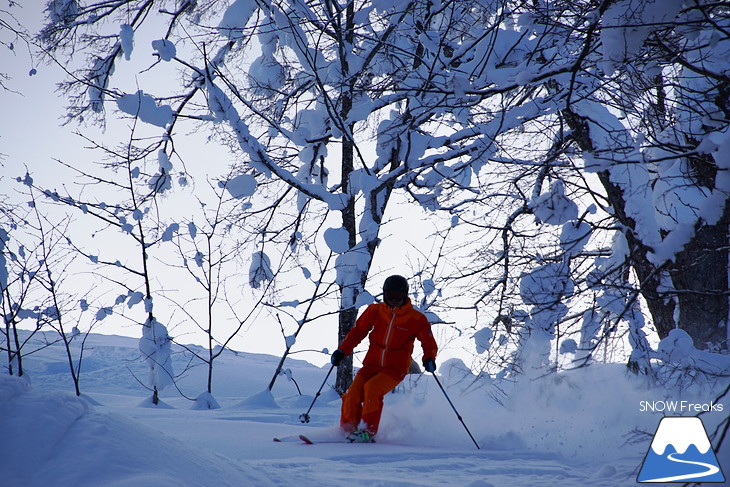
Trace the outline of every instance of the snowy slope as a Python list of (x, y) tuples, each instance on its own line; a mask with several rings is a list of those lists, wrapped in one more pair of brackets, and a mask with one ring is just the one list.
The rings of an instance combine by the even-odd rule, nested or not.
[[(639, 401), (648, 394), (626, 380), (621, 368), (596, 366), (580, 373), (515, 387), (508, 395), (497, 396), (494, 384), (486, 383), (461, 394), (471, 380), (458, 375), (447, 365), (440, 369), (442, 381), (482, 449), (476, 449), (430, 376), (409, 377), (395, 394), (388, 395), (378, 443), (362, 445), (324, 443), (311, 446), (296, 441), (272, 442), (273, 436), (289, 439), (302, 431), (316, 438), (335, 438), (340, 399), (328, 388), (311, 411), (312, 423), (303, 426), (297, 417), (307, 409), (327, 369), (296, 361), (286, 362), (304, 395), (300, 397), (294, 384), (281, 376), (272, 394), (263, 393), (278, 359), (261, 355), (225, 353), (214, 375), (214, 395), (222, 408), (213, 410), (193, 410), (193, 403), (172, 390), (162, 392), (163, 405), (152, 408), (148, 392), (131, 377), (130, 369), (143, 376), (131, 360), (138, 354), (137, 339), (95, 335), (89, 341), (87, 372), (82, 372), (82, 399), (72, 394), (61, 348), (47, 349), (26, 358), (25, 365), (32, 384), (16, 377), (0, 376), (0, 467), (2, 484), (15, 487), (114, 486), (155, 487), (178, 486), (373, 485), (424, 486), (453, 485), (477, 487), (499, 486), (601, 486), (632, 485), (650, 442), (648, 437), (631, 446), (625, 443), (631, 429), (637, 427), (652, 433), (661, 416), (639, 412)], [(192, 399), (204, 389), (205, 368), (197, 367), (179, 381), (180, 390)], [(178, 371), (184, 357), (176, 356)], [(501, 406), (491, 397), (500, 397)]]

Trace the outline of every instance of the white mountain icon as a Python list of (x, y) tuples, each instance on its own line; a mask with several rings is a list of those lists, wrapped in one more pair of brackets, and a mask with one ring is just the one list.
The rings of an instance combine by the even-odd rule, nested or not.
[(697, 417), (667, 417), (662, 420), (651, 444), (651, 448), (657, 455), (663, 455), (667, 446), (671, 444), (679, 454), (684, 454), (690, 445), (695, 445), (701, 454), (705, 454), (712, 447), (703, 426), (701, 419)]

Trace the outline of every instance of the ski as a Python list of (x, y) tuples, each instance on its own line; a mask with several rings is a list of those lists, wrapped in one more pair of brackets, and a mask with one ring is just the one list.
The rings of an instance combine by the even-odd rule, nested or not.
[(291, 435), (273, 438), (273, 442), (296, 442), (300, 441), (308, 445), (324, 443), (375, 443), (375, 441), (369, 433), (362, 431), (358, 431), (351, 434), (346, 438), (334, 436), (329, 434), (324, 434), (318, 437), (317, 433), (315, 431), (315, 437), (304, 434)]
[(321, 440), (313, 440), (303, 434), (299, 435), (296, 435), (280, 437), (274, 437), (273, 440), (275, 442), (298, 442), (300, 441), (306, 444), (314, 444), (315, 442), (320, 443), (337, 443), (345, 441), (343, 440), (329, 440), (325, 439)]
[(321, 444), (332, 444), (337, 443), (339, 444), (346, 443), (344, 444), (353, 443), (345, 438), (331, 439), (313, 439), (303, 434), (298, 436), (298, 437), (303, 443), (308, 445)]
[(299, 442), (299, 435), (287, 435), (289, 436), (274, 437), (273, 440), (275, 442)]
[(349, 443), (348, 439), (312, 439), (306, 435), (302, 434), (301, 435), (297, 435), (281, 437), (274, 437), (273, 440), (275, 442), (293, 442), (300, 441), (308, 445), (328, 443)]

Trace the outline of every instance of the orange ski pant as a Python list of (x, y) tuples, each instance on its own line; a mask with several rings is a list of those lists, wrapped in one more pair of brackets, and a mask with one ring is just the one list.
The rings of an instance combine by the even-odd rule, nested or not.
[(377, 432), (382, 412), (384, 396), (399, 384), (400, 380), (394, 378), (390, 375), (381, 371), (363, 368), (356, 375), (351, 385), (342, 398), (341, 420), (340, 425), (343, 430), (350, 432), (357, 430), (361, 420), (365, 423), (366, 429), (373, 435)]

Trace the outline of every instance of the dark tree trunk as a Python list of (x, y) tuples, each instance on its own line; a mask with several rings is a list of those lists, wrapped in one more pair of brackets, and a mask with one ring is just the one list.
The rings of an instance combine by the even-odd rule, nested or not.
[[(664, 337), (669, 331), (675, 327), (674, 317), (675, 303), (660, 291), (661, 277), (661, 271), (648, 258), (648, 254), (651, 250), (640, 241), (635, 235), (636, 222), (627, 215), (625, 199), (621, 189), (610, 181), (610, 176), (607, 171), (603, 171), (598, 174), (606, 194), (606, 198), (613, 210), (614, 217), (626, 230), (625, 234), (630, 252), (627, 264), (632, 267), (640, 284), (640, 292), (646, 303), (654, 323), (659, 333), (660, 337)], [(563, 114), (569, 126), (574, 132), (574, 140), (583, 152), (593, 152), (594, 149), (587, 121), (569, 110), (564, 110)]]
[(727, 348), (728, 292), (728, 248), (729, 242), (728, 231), (730, 204), (726, 203), (723, 216), (717, 224), (712, 226), (704, 225), (697, 229), (695, 237), (676, 258), (676, 262), (670, 270), (671, 280), (678, 291), (677, 300), (679, 304), (679, 327), (686, 331), (692, 338), (697, 349)]
[[(636, 222), (627, 215), (624, 196), (620, 188), (611, 182), (608, 172), (599, 172), (599, 178), (606, 192), (606, 196), (618, 222), (627, 229), (625, 233), (630, 251), (629, 264), (634, 270), (640, 285), (640, 292), (646, 303), (660, 338), (666, 337), (672, 329), (679, 327), (689, 334), (698, 349), (727, 348), (727, 327), (729, 308), (728, 297), (728, 248), (730, 244), (728, 233), (730, 221), (730, 204), (726, 203), (723, 216), (717, 224), (711, 226), (705, 224), (696, 229), (694, 237), (676, 257), (674, 262), (668, 262), (660, 269), (647, 258), (652, 249), (643, 244), (635, 235)], [(594, 151), (587, 122), (569, 110), (563, 112), (568, 124), (574, 132), (574, 138), (580, 149), (586, 152)], [(662, 290), (660, 277), (668, 271), (674, 290)], [(675, 317), (676, 302), (679, 304), (678, 317)], [(701, 181), (706, 186), (714, 177)]]
[[(357, 296), (358, 289), (347, 289), (342, 284), (340, 290), (341, 300), (341, 308), (339, 313), (338, 336), (338, 345), (354, 326), (357, 316), (357, 310), (354, 306)], [(349, 124), (343, 138), (342, 146), (341, 179), (342, 192), (346, 195), (349, 191), (349, 178), (354, 169), (354, 159), (355, 149), (354, 142), (348, 135), (353, 133), (354, 124)], [(357, 230), (354, 199), (350, 198), (346, 207), (342, 212), (342, 222), (349, 235), (348, 246), (351, 250), (356, 246)], [(352, 382), (353, 378), (353, 372), (352, 357), (350, 356), (338, 367), (335, 388), (340, 395), (344, 394)], [(346, 42), (340, 42), (340, 45), (351, 46), (354, 39), (354, 8), (351, 2), (345, 13), (344, 34)], [(352, 107), (355, 85), (353, 76), (347, 90), (342, 94), (340, 112), (341, 120), (347, 120)], [(341, 56), (342, 73), (349, 73), (349, 67), (346, 56)]]
[[(352, 354), (345, 359), (337, 369), (337, 374), (335, 388), (337, 392), (341, 395), (346, 392), (353, 380), (353, 365)], [(357, 309), (353, 308), (349, 310), (341, 310), (339, 316), (339, 324), (338, 343), (342, 342), (349, 331), (354, 325), (357, 315)]]
[(614, 211), (614, 215), (620, 224), (629, 230), (624, 233), (630, 250), (628, 264), (634, 271), (639, 282), (641, 295), (644, 299), (660, 338), (664, 338), (676, 325), (674, 317), (675, 303), (666, 294), (661, 291), (661, 279), (662, 271), (655, 266), (648, 258), (649, 249), (634, 235), (635, 221), (626, 215), (625, 202), (622, 192), (615, 184), (611, 183), (607, 172), (603, 172), (598, 175), (605, 189), (607, 198)]

